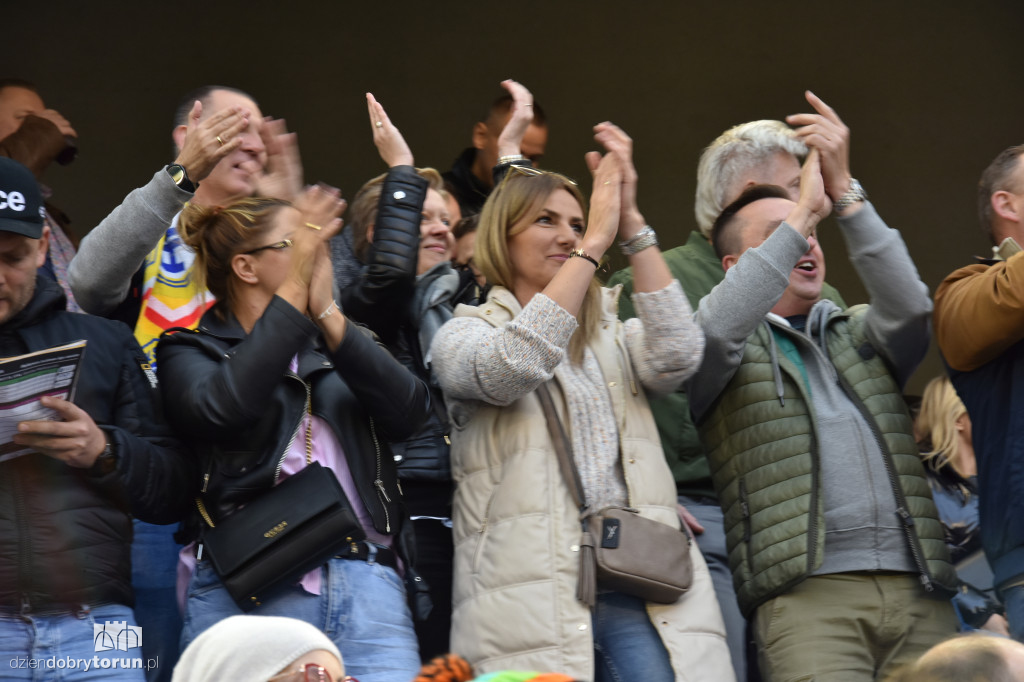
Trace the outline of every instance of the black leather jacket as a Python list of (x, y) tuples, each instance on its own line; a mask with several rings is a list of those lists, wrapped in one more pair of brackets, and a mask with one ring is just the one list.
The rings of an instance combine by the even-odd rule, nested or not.
[[(216, 313), (220, 303), (204, 315), (197, 331), (173, 330), (163, 336), (157, 350), (159, 375), (163, 384), (168, 421), (197, 449), (202, 470), (199, 488), (206, 508), (215, 521), (275, 485), (288, 446), (304, 414), (309, 390), (312, 412), (330, 425), (341, 444), (356, 487), (377, 531), (392, 535), (399, 532), (404, 514), (394, 466), (386, 441), (407, 437), (431, 411), (428, 387), (402, 367), (367, 331), (350, 323), (339, 347), (333, 354), (320, 344), (317, 326), (283, 299), (275, 297), (248, 336), (229, 311), (223, 321)], [(299, 354), (298, 374), (289, 372), (290, 359)]]
[[(399, 362), (431, 386), (434, 409), (422, 426), (407, 438), (394, 441), (392, 445), (401, 479), (451, 485), (447, 414), (440, 389), (432, 384), (430, 374), (423, 360), (425, 350), (421, 335), (421, 310), (414, 304), (418, 288), (429, 283), (417, 277), (421, 214), (429, 183), (417, 174), (413, 166), (396, 166), (390, 170), (385, 179), (374, 224), (374, 236), (360, 278), (351, 286), (341, 290), (341, 306), (347, 315), (366, 325), (377, 334)], [(431, 493), (421, 500), (419, 491), (410, 486), (406, 493), (416, 500), (413, 514), (449, 515), (450, 491), (441, 491), (439, 505), (430, 505)], [(436, 305), (445, 307), (450, 318), (453, 302), (445, 300)]]
[(101, 461), (89, 469), (75, 468), (48, 456), (32, 453), (0, 463), (0, 608), (34, 610), (109, 603), (132, 605), (130, 554), (133, 516), (152, 523), (175, 523), (189, 511), (189, 483), (195, 478), (189, 459), (164, 422), (148, 363), (129, 329), (122, 324), (92, 316), (65, 312), (66, 299), (54, 281), (37, 275), (35, 295), (23, 311), (0, 327), (0, 356), (13, 356), (85, 339), (87, 343), (74, 400), (107, 435), (116, 459), (112, 470)]

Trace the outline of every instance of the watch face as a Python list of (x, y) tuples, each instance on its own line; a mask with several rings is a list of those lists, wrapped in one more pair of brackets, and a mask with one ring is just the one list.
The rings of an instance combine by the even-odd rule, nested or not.
[(175, 184), (180, 184), (182, 180), (185, 176), (185, 172), (182, 166), (178, 165), (171, 165), (168, 169)]

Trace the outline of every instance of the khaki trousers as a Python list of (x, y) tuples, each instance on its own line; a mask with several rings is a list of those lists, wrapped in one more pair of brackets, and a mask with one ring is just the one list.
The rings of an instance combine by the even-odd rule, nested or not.
[(881, 680), (899, 666), (914, 660), (932, 646), (957, 633), (957, 621), (950, 601), (945, 596), (932, 596), (924, 590), (915, 574), (859, 572), (809, 577), (788, 592), (761, 605), (754, 614), (754, 632), (759, 651), (760, 669), (765, 682), (869, 682)]

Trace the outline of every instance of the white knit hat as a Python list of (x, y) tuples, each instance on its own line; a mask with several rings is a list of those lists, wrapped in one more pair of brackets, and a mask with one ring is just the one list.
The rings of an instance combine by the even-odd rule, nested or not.
[(296, 619), (272, 616), (239, 615), (224, 619), (202, 633), (185, 649), (173, 671), (172, 682), (210, 682), (224, 680), (264, 682), (307, 653), (317, 650), (325, 650), (335, 655), (343, 663), (340, 653), (332, 641), (321, 631), (312, 625)]

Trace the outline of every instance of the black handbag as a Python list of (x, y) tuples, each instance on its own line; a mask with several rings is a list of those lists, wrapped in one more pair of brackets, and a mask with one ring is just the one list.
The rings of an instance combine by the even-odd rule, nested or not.
[(260, 606), (263, 598), (277, 586), (296, 582), (305, 574), (320, 566), (352, 544), (365, 539), (365, 533), (350, 508), (335, 474), (317, 462), (313, 462), (215, 525), (198, 497), (197, 503), (208, 527), (204, 528), (201, 538), (203, 549), (231, 597), (244, 612)]

